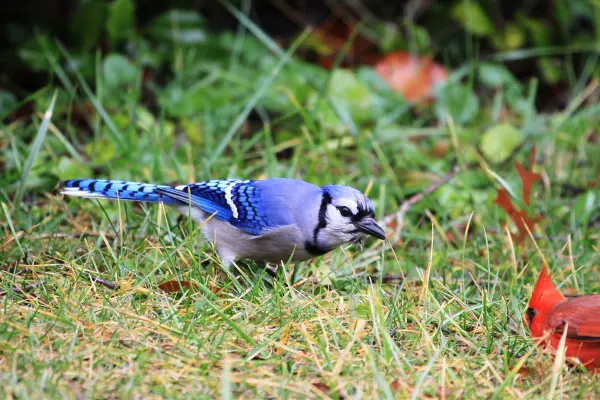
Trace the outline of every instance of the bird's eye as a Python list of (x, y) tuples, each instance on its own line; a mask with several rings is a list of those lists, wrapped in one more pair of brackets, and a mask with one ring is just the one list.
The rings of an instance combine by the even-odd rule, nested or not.
[(533, 320), (537, 313), (536, 310), (530, 307), (527, 310), (527, 317), (529, 321), (530, 325), (531, 324)]
[(344, 206), (340, 207), (338, 209), (340, 213), (343, 217), (350, 217), (353, 215), (351, 211), (348, 207)]

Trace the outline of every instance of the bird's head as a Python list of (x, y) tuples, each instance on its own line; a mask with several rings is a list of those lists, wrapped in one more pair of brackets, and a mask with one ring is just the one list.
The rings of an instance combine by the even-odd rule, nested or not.
[(527, 311), (526, 318), (526, 322), (534, 336), (542, 336), (544, 332), (544, 326), (547, 317), (554, 308), (559, 304), (565, 301), (565, 297), (560, 293), (552, 282), (552, 275), (547, 273), (546, 265), (542, 269), (542, 271), (532, 294)]
[(315, 237), (316, 241), (320, 248), (327, 249), (332, 249), (346, 243), (362, 244), (369, 235), (382, 240), (385, 240), (385, 232), (376, 222), (374, 218), (374, 208), (372, 202), (361, 192), (351, 187), (338, 185), (323, 186), (323, 199), (319, 213), (319, 220), (318, 233)]

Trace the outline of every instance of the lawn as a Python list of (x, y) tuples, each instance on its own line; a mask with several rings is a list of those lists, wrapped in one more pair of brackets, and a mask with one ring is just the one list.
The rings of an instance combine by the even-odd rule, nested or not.
[[(600, 98), (597, 50), (564, 46), (501, 51), (480, 58), (475, 50), (460, 60), (450, 47), (436, 58), (449, 74), (426, 101), (411, 101), (390, 87), (371, 65), (345, 67), (343, 57), (356, 33), (351, 34), (331, 69), (308, 61), (303, 52), (315, 43), (316, 29), (306, 28), (283, 46), (232, 4), (221, 5), (237, 20), (237, 29), (211, 33), (200, 13), (171, 10), (143, 29), (120, 36), (118, 27), (130, 1), (117, 0), (109, 11), (108, 38), (134, 45), (77, 51), (42, 33), (23, 46), (23, 58), (47, 80), (39, 90), (26, 94), (0, 90), (0, 392), (6, 398), (507, 398), (600, 397), (598, 381), (582, 367), (560, 363), (536, 346), (522, 320), (541, 266), (548, 265), (560, 290), (568, 294), (596, 293), (600, 270), (598, 193)], [(363, 248), (346, 246), (309, 262), (282, 265), (274, 277), (253, 262), (237, 262), (237, 277), (224, 267), (210, 246), (202, 242), (197, 225), (164, 206), (63, 197), (57, 188), (60, 180), (84, 177), (176, 184), (221, 178), (261, 179), (271, 177), (299, 178), (318, 185), (346, 184), (368, 193), (388, 234), (388, 242), (370, 240)], [(543, 76), (519, 77), (504, 63), (511, 60), (536, 62), (553, 58), (567, 71), (562, 107), (546, 106)], [(512, 206), (527, 218), (528, 225), (506, 213)], [(479, 39), (468, 32), (459, 39), (475, 47)], [(521, 179), (522, 170), (539, 173), (539, 180)]]

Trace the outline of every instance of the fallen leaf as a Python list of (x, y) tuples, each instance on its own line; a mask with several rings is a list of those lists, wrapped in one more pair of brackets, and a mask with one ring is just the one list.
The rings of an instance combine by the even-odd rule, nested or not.
[(517, 373), (523, 376), (530, 376), (532, 372), (530, 368), (525, 366), (521, 367), (520, 367)]
[(409, 53), (403, 52), (395, 52), (387, 55), (374, 65), (376, 71), (389, 85), (394, 90), (401, 93), (408, 101), (415, 103), (430, 102), (433, 98), (433, 89), (436, 84), (446, 81), (448, 75), (444, 67), (435, 63), (429, 58), (425, 56), (415, 56)]
[[(516, 238), (517, 242), (522, 243), (528, 234), (528, 230), (532, 231), (535, 223), (541, 221), (542, 217), (535, 215), (531, 217), (527, 214), (526, 210), (518, 210), (513, 204), (509, 194), (505, 189), (498, 189), (497, 196), (493, 202), (502, 208), (514, 223), (518, 231)], [(531, 187), (537, 180), (541, 179), (541, 175), (533, 172), (533, 168), (535, 160), (536, 149), (534, 145), (531, 152), (530, 170), (525, 170), (520, 163), (516, 162), (516, 167), (519, 172), (522, 182), (522, 198), (525, 204), (530, 205)]]
[(194, 291), (198, 290), (198, 285), (194, 283), (189, 281), (177, 280), (170, 280), (172, 281), (163, 282), (158, 284), (158, 288), (167, 293), (172, 293), (186, 290), (187, 289), (193, 289)]
[(518, 162), (516, 163), (516, 167), (519, 173), (522, 182), (523, 200), (529, 207), (530, 203), (531, 188), (534, 183), (542, 178), (540, 174), (533, 172), (533, 169), (535, 161), (536, 147), (534, 146), (531, 151), (530, 166), (530, 170), (525, 170), (522, 165)]
[(330, 392), (330, 387), (327, 385), (323, 383), (316, 381), (318, 382), (313, 382), (312, 385), (314, 387), (320, 391), (326, 394), (329, 394)]
[(529, 217), (525, 210), (518, 210), (515, 208), (509, 195), (504, 189), (499, 189), (497, 196), (494, 202), (505, 210), (505, 211), (517, 227), (518, 233), (515, 240), (520, 243), (528, 236), (527, 230), (532, 231), (535, 223), (541, 220), (540, 216)]
[(378, 57), (374, 52), (374, 47), (372, 42), (359, 33), (356, 34), (351, 43), (347, 43), (354, 32), (356, 24), (352, 22), (346, 22), (338, 18), (326, 20), (319, 26), (315, 28), (315, 40), (309, 42), (309, 46), (313, 48), (318, 54), (318, 63), (323, 67), (327, 69), (332, 68), (338, 56), (341, 52), (346, 51), (341, 66), (346, 66), (362, 64), (361, 60), (364, 58), (364, 62), (371, 63), (374, 57)]

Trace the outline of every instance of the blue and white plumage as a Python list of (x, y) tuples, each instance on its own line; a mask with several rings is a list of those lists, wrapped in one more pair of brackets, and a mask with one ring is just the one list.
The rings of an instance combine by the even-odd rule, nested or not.
[(223, 263), (229, 265), (236, 259), (249, 259), (258, 261), (280, 263), (288, 260), (303, 261), (326, 253), (346, 243), (362, 243), (368, 235), (385, 240), (385, 233), (374, 220), (374, 208), (370, 200), (358, 190), (347, 186), (335, 185), (321, 187), (299, 180), (274, 178), (265, 180), (211, 180), (189, 185), (172, 186), (111, 180), (81, 179), (63, 181), (61, 193), (72, 196), (143, 202), (160, 202), (172, 206), (180, 212), (203, 224), (201, 229), (206, 239), (214, 244)]

